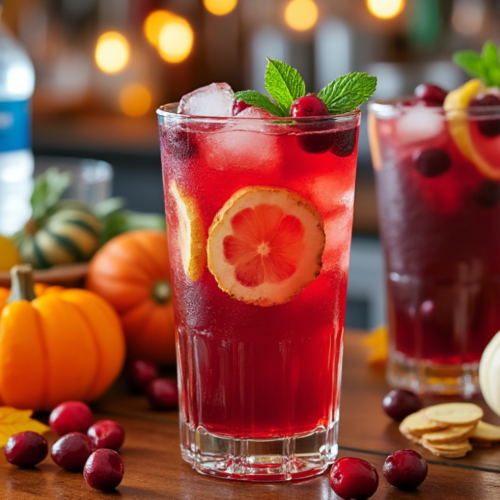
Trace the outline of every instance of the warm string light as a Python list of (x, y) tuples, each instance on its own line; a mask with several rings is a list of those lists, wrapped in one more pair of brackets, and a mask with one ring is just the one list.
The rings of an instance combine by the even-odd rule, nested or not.
[(386, 19), (390, 19), (395, 17), (401, 13), (405, 6), (405, 0), (367, 0), (366, 2), (368, 10), (377, 18)]
[(158, 47), (159, 43), (159, 38), (161, 30), (164, 26), (175, 18), (175, 15), (165, 10), (156, 10), (149, 14), (144, 23), (143, 29), (146, 37), (149, 42), (154, 46)]
[(287, 24), (293, 29), (299, 31), (304, 31), (310, 29), (316, 24), (318, 17), (318, 10), (317, 6), (313, 0), (291, 0), (286, 7), (285, 12), (285, 19)]
[(129, 84), (122, 89), (119, 95), (119, 101), (122, 112), (127, 115), (133, 117), (137, 117), (145, 115), (150, 110), (152, 102), (152, 97), (150, 91), (144, 85), (138, 84)]
[(107, 32), (100, 36), (97, 42), (95, 52), (95, 60), (97, 65), (103, 72), (111, 74), (119, 72), (125, 68), (129, 60), (130, 54), (129, 44), (126, 38), (121, 34), (117, 32)]
[(212, 14), (219, 16), (223, 16), (228, 14), (235, 9), (236, 5), (237, 7), (238, 0), (203, 0), (204, 5), (207, 10)]
[(159, 36), (159, 47), (158, 47), (160, 55), (164, 60), (170, 63), (178, 63), (186, 59), (190, 53), (193, 45), (194, 37), (193, 31), (189, 23), (184, 19), (176, 16), (175, 19), (167, 23), (162, 29)]

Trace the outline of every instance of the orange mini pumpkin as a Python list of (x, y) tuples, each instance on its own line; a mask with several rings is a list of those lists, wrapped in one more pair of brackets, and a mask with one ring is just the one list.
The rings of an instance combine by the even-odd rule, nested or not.
[(91, 261), (86, 282), (86, 288), (100, 295), (115, 307), (121, 319), (126, 338), (128, 356), (137, 359), (146, 359), (159, 363), (175, 363), (175, 332), (167, 237), (166, 232), (154, 230), (136, 230), (121, 235), (112, 239), (98, 251)]
[(12, 292), (7, 297), (4, 288), (0, 293), (0, 400), (6, 405), (18, 408), (49, 411), (62, 402), (69, 400), (92, 401), (99, 397), (110, 387), (121, 371), (125, 356), (125, 345), (122, 328), (115, 312), (102, 298), (86, 290), (37, 287), (44, 294), (36, 298), (33, 288), (31, 267), (25, 265), (12, 268)]

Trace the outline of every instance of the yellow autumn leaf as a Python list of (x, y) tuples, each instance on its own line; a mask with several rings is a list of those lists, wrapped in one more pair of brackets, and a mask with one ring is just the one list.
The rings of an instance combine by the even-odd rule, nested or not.
[(44, 433), (50, 431), (49, 427), (36, 420), (31, 418), (33, 411), (31, 410), (20, 410), (10, 407), (4, 406), (0, 406), (0, 447), (4, 447), (11, 436), (18, 433), (26, 431), (33, 431), (39, 433)]
[(372, 348), (367, 360), (370, 365), (379, 368), (385, 367), (388, 353), (388, 332), (386, 326), (380, 326), (373, 330), (371, 334), (367, 336), (364, 342), (365, 346)]

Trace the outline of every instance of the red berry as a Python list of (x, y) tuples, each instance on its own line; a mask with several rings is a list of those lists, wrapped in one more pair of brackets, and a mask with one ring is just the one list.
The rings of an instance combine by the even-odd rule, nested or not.
[(92, 424), (93, 420), (93, 414), (90, 408), (85, 403), (77, 401), (69, 401), (59, 405), (54, 409), (52, 411), (49, 418), (49, 424), (53, 431), (60, 436), (64, 435), (70, 432), (78, 432), (85, 433)]
[(378, 474), (374, 466), (364, 460), (356, 458), (343, 458), (336, 461), (331, 469), (329, 478), (331, 487), (337, 495), (346, 500), (364, 500), (369, 498), (377, 491), (379, 480)]
[(431, 178), (432, 177), (436, 177), (446, 172), (451, 166), (451, 158), (445, 150), (437, 148), (430, 148), (428, 149), (415, 151), (413, 157), (417, 169), (422, 176)]
[(333, 134), (334, 139), (333, 144), (331, 150), (332, 153), (339, 157), (346, 157), (351, 155), (355, 149), (357, 137), (357, 128), (351, 128), (353, 129), (342, 130), (338, 131)]
[(93, 424), (87, 431), (87, 435), (91, 443), (95, 449), (108, 448), (106, 449), (118, 450), (123, 444), (125, 437), (125, 432), (121, 425), (114, 421), (110, 420), (102, 420)]
[(244, 101), (236, 101), (235, 99), (233, 106), (233, 116), (237, 116), (240, 112), (248, 108), (252, 106)]
[(89, 486), (95, 489), (107, 491), (115, 489), (122, 481), (124, 473), (124, 466), (121, 458), (117, 452), (109, 449), (100, 449), (91, 454), (85, 465), (83, 472), (84, 479)]
[(485, 180), (480, 183), (478, 187), (473, 194), (473, 199), (475, 203), (481, 207), (486, 208), (490, 208), (496, 205), (500, 198), (500, 188), (499, 183), (489, 180)]
[(155, 409), (162, 410), (175, 409), (178, 404), (178, 389), (175, 381), (167, 378), (157, 378), (148, 384), (146, 392), (150, 403)]
[(329, 112), (327, 106), (322, 100), (317, 97), (313, 95), (298, 97), (292, 104), (290, 109), (290, 113), (292, 117), (309, 117), (328, 116)]
[(145, 390), (150, 381), (151, 381), (159, 376), (158, 366), (156, 364), (146, 360), (134, 360), (128, 365), (126, 374), (129, 390), (135, 393), (144, 393)]
[(405, 449), (397, 451), (389, 456), (386, 460), (383, 467), (383, 474), (388, 483), (397, 488), (403, 490), (414, 490), (423, 483), (427, 475), (428, 469), (427, 463), (420, 454), (412, 450)]
[[(500, 119), (491, 119), (487, 120), (481, 119), (477, 121), (478, 129), (484, 136), (489, 137), (495, 137), (500, 135)], [(486, 107), (498, 107), (500, 111), (500, 100), (497, 96), (490, 94), (486, 94), (486, 95), (472, 99), (469, 104), (471, 108)], [(499, 113), (494, 113), (498, 116)]]
[(81, 472), (87, 460), (92, 453), (92, 446), (87, 436), (78, 432), (72, 432), (67, 434), (54, 443), (51, 449), (51, 457), (56, 464), (66, 470), (74, 472)]
[(401, 421), (409, 415), (423, 409), (423, 404), (420, 398), (413, 392), (403, 389), (393, 389), (383, 398), (383, 408), (388, 416), (397, 421)]
[(175, 159), (183, 161), (195, 157), (198, 153), (198, 148), (194, 133), (184, 129), (181, 125), (173, 126), (173, 125), (168, 128), (162, 130), (162, 146), (165, 151)]
[(48, 453), (48, 447), (46, 439), (41, 435), (35, 432), (29, 431), (25, 431), (11, 436), (8, 440), (4, 450), (5, 456), (8, 461), (14, 465), (24, 468), (32, 467), (44, 460)]
[(447, 95), (447, 92), (441, 88), (435, 85), (431, 84), (425, 84), (425, 83), (417, 86), (414, 93), (414, 103), (418, 104), (421, 103), (427, 106), (442, 106)]

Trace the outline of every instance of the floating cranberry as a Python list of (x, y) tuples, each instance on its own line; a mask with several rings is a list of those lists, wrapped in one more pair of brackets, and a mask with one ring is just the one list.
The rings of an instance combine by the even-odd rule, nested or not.
[(308, 95), (297, 98), (292, 104), (290, 110), (290, 115), (293, 117), (313, 117), (328, 116), (329, 112), (327, 106), (321, 99), (316, 96), (312, 95)]
[(100, 449), (91, 454), (85, 464), (83, 475), (86, 482), (91, 488), (106, 491), (115, 489), (122, 481), (124, 473), (124, 466), (121, 458), (117, 452), (109, 449)]
[(403, 389), (393, 389), (383, 398), (383, 408), (388, 416), (397, 421), (401, 421), (409, 415), (423, 409), (423, 403), (419, 397), (413, 392)]
[(442, 106), (447, 95), (446, 91), (436, 85), (423, 83), (417, 86), (414, 92), (414, 104), (418, 104), (421, 103), (427, 106)]
[(194, 133), (180, 127), (171, 125), (169, 128), (165, 129), (162, 134), (162, 141), (165, 149), (174, 159), (184, 161), (194, 157), (197, 155), (198, 151)]
[(315, 154), (322, 154), (330, 151), (334, 143), (335, 139), (335, 133), (329, 132), (319, 132), (315, 131), (310, 133), (304, 133), (298, 136), (298, 141), (300, 148), (308, 153)]
[(331, 149), (332, 153), (339, 157), (346, 157), (351, 155), (355, 149), (357, 136), (357, 128), (353, 128), (351, 129), (343, 130), (335, 132), (333, 145)]
[(413, 156), (416, 166), (421, 175), (431, 178), (441, 175), (447, 171), (451, 165), (451, 158), (445, 150), (437, 148), (431, 148), (423, 150), (417, 150)]
[(238, 101), (235, 100), (233, 106), (232, 113), (233, 111), (233, 116), (237, 116), (240, 112), (247, 108), (251, 107), (251, 105), (242, 100)]
[(102, 420), (93, 424), (88, 430), (87, 435), (94, 449), (98, 449), (105, 448), (117, 451), (123, 444), (125, 437), (125, 432), (121, 425), (114, 421), (110, 420)]
[(130, 391), (136, 393), (144, 393), (147, 386), (150, 382), (159, 376), (158, 366), (154, 363), (146, 360), (133, 360), (128, 366), (126, 372), (126, 377), (128, 385)]
[(88, 429), (92, 424), (93, 420), (93, 414), (90, 408), (85, 403), (78, 401), (67, 401), (69, 402), (62, 403), (52, 410), (49, 419), (49, 425), (54, 432), (60, 436), (64, 435), (70, 432), (77, 432), (86, 433)]
[(493, 181), (487, 180), (483, 180), (480, 184), (476, 190), (473, 195), (473, 199), (475, 203), (481, 207), (486, 208), (490, 208), (496, 205), (500, 198), (500, 187), (498, 183)]
[(426, 478), (428, 470), (427, 463), (420, 454), (412, 450), (405, 449), (397, 451), (389, 456), (386, 460), (383, 467), (383, 474), (388, 483), (401, 490), (411, 491), (417, 488), (421, 485)]
[(35, 432), (30, 431), (26, 431), (14, 435), (9, 438), (4, 448), (5, 458), (12, 464), (24, 468), (32, 467), (44, 460), (48, 453), (48, 447), (46, 439), (41, 435)]
[[(500, 119), (478, 119), (477, 122), (479, 131), (485, 136), (491, 138), (500, 135)], [(500, 113), (500, 99), (496, 96), (491, 94), (487, 94), (477, 98), (472, 99), (469, 104), (471, 108), (490, 107), (495, 106), (499, 108), (499, 115)]]
[(337, 495), (346, 500), (364, 500), (369, 498), (377, 491), (379, 480), (378, 474), (374, 466), (362, 459), (345, 457), (336, 461), (332, 467), (329, 478), (331, 487)]
[(150, 403), (155, 409), (162, 410), (167, 410), (176, 408), (178, 404), (178, 389), (175, 381), (167, 378), (157, 378), (148, 384), (146, 392)]
[(72, 432), (67, 434), (54, 443), (51, 449), (51, 457), (56, 464), (66, 470), (74, 472), (81, 472), (87, 460), (92, 453), (92, 446), (87, 436), (78, 432)]

